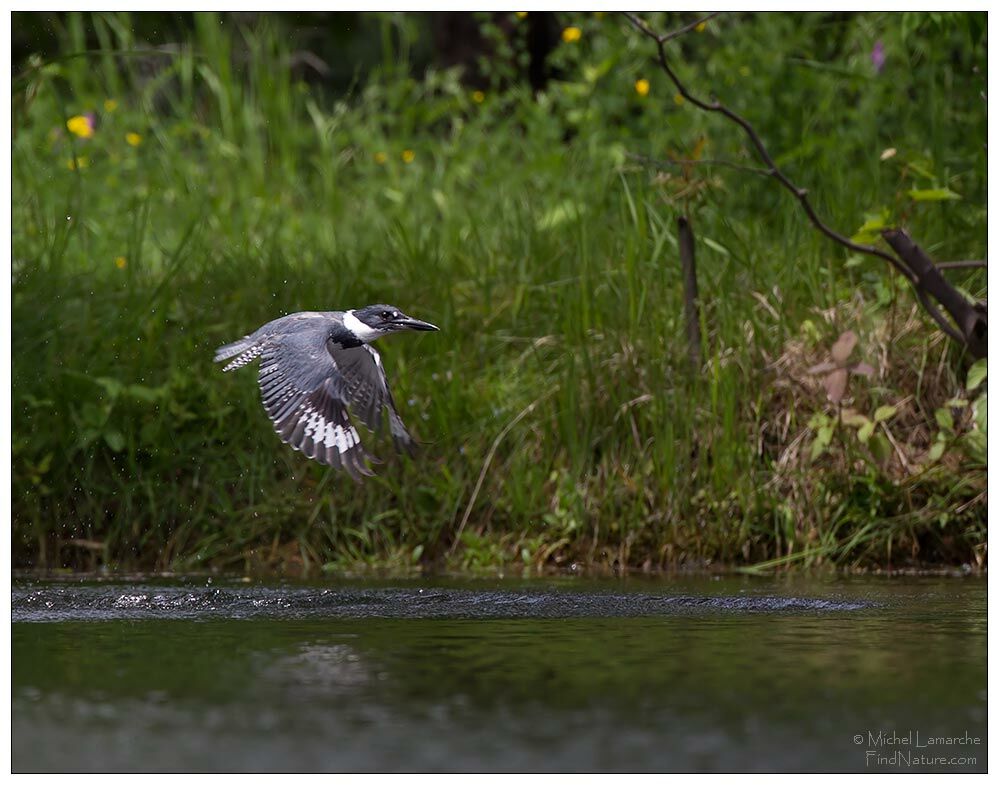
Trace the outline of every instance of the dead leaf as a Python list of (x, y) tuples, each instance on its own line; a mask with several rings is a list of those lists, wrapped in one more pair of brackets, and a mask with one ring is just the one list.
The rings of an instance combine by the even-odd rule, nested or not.
[(842, 365), (846, 363), (857, 344), (858, 340), (857, 336), (851, 329), (842, 333), (831, 349), (832, 360), (838, 365)]
[(825, 374), (822, 380), (823, 385), (826, 390), (828, 399), (835, 404), (839, 404), (843, 399), (846, 393), (850, 375), (855, 374), (870, 376), (875, 373), (875, 368), (866, 362), (859, 362), (848, 366), (848, 360), (858, 342), (857, 334), (850, 329), (842, 333), (831, 348), (830, 353), (831, 359), (810, 367), (807, 372), (817, 375)]
[(844, 368), (837, 368), (827, 375), (823, 381), (829, 400), (837, 405), (842, 400), (846, 391), (848, 378), (848, 371)]

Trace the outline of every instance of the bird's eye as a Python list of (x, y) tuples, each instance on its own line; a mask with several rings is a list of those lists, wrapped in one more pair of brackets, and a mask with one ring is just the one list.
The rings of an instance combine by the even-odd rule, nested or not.
[(381, 313), (381, 317), (386, 320), (390, 319), (394, 316), (391, 312), (385, 311)]

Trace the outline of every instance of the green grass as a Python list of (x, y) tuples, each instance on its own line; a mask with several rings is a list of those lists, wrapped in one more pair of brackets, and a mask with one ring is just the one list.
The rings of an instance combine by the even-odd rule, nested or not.
[[(960, 407), (943, 456), (929, 462), (937, 409), (961, 391), (967, 366), (876, 260), (855, 260), (819, 236), (774, 182), (707, 166), (695, 171), (696, 198), (676, 171), (668, 179), (625, 155), (687, 156), (703, 136), (705, 157), (747, 161), (742, 137), (722, 121), (676, 103), (647, 46), (616, 17), (573, 16), (584, 37), (553, 54), (563, 76), (537, 99), (519, 86), (488, 90), (481, 104), (451, 71), (411, 76), (392, 50), (345, 95), (330, 94), (291, 79), (280, 18), (242, 28), (206, 13), (174, 51), (153, 53), (132, 38), (128, 14), (67, 15), (59, 58), (35, 63), (14, 80), (13, 203), (13, 543), (16, 564), (83, 564), (86, 540), (112, 565), (188, 569), (334, 569), (361, 564), (542, 567), (575, 561), (636, 566), (777, 563), (883, 564), (910, 561), (981, 562), (985, 539), (985, 460), (967, 449), (971, 406)], [(683, 39), (680, 72), (701, 95), (713, 90), (753, 121), (784, 168), (812, 193), (817, 208), (848, 235), (883, 206), (939, 259), (983, 258), (985, 252), (984, 43), (970, 44), (962, 17), (865, 16), (740, 15)], [(286, 312), (353, 307), (384, 300), (441, 326), (443, 333), (386, 341), (382, 351), (404, 418), (425, 444), (415, 461), (391, 457), (387, 440), (374, 451), (388, 462), (361, 488), (281, 445), (261, 408), (252, 371), (223, 376), (211, 362), (213, 349)], [(848, 327), (862, 337), (857, 354), (884, 369), (876, 379), (853, 381), (854, 408), (869, 414), (880, 404), (904, 402), (895, 437), (901, 454), (875, 454), (842, 428), (826, 453), (808, 461), (812, 415), (833, 410), (803, 372)], [(696, 373), (687, 364), (675, 219), (687, 210), (696, 231), (706, 361)], [(958, 203), (913, 203), (907, 189), (945, 184), (963, 197)], [(98, 118), (92, 139), (67, 133), (66, 120), (91, 111)], [(879, 37), (890, 54), (884, 72), (874, 75), (868, 53)], [(970, 270), (956, 278), (970, 293), (984, 293), (984, 273)], [(632, 87), (640, 75), (653, 83), (645, 100)]]

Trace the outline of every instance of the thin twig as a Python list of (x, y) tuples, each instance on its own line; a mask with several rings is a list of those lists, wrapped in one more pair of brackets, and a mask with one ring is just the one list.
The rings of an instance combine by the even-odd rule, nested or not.
[(454, 553), (462, 533), (467, 523), (489, 467), (503, 438), (540, 403), (556, 391), (559, 387), (555, 386), (549, 390), (526, 407), (504, 427), (493, 442), (487, 455), (465, 511), (449, 550), (449, 555)]
[(932, 302), (931, 303), (922, 289), (918, 284), (914, 286), (913, 290), (920, 303), (923, 307), (937, 323), (942, 331), (960, 344), (966, 344), (965, 338), (940, 312)]
[(665, 35), (658, 39), (661, 43), (665, 43), (690, 32), (702, 24), (706, 23), (713, 18), (719, 15), (720, 12), (713, 12), (685, 26)]
[(962, 260), (958, 261), (939, 262), (935, 265), (941, 269), (977, 268), (986, 268), (988, 263), (984, 260)]
[(904, 453), (886, 423), (881, 423), (883, 429), (889, 441), (893, 447), (902, 467), (906, 473), (911, 473), (911, 467)]

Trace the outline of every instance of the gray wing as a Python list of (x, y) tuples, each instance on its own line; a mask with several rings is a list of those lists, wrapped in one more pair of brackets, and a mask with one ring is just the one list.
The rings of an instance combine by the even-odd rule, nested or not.
[(378, 462), (363, 447), (359, 434), (348, 416), (348, 399), (345, 393), (345, 379), (329, 350), (329, 330), (318, 323), (316, 328), (288, 334), (273, 334), (266, 337), (257, 352), (261, 361), (258, 378), (264, 407), (281, 439), (310, 458), (337, 468), (343, 467), (357, 480), (361, 474), (372, 476), (364, 461)]
[(397, 411), (378, 352), (368, 344), (353, 348), (342, 348), (330, 343), (329, 352), (343, 380), (343, 391), (352, 411), (372, 432), (380, 432), (383, 409), (387, 412), (391, 435), (397, 450), (412, 454), (414, 441), (402, 421)]

